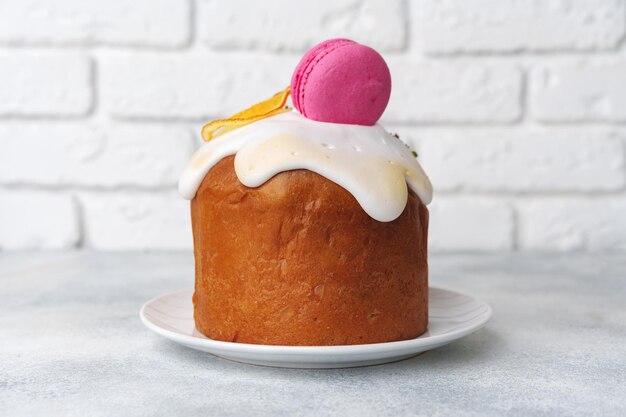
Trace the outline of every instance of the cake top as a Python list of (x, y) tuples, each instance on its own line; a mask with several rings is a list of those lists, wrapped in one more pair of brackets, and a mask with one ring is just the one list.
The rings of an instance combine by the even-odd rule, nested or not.
[(295, 111), (289, 111), (253, 123), (227, 133), (203, 145), (196, 153), (184, 172), (179, 183), (179, 191), (186, 199), (192, 199), (209, 169), (226, 156), (235, 154), (235, 171), (242, 184), (249, 187), (258, 187), (280, 172), (297, 169), (307, 169), (321, 175), (348, 190), (372, 218), (381, 221), (392, 221), (402, 213), (407, 201), (407, 183), (426, 205), (432, 199), (432, 186), (418, 162), (406, 145), (379, 125), (369, 126), (319, 122), (307, 119)]
[[(306, 169), (317, 173), (343, 187), (354, 196), (366, 213), (376, 220), (384, 222), (391, 221), (400, 216), (407, 202), (409, 186), (426, 205), (432, 200), (432, 185), (413, 153), (396, 135), (392, 135), (376, 123), (387, 105), (391, 88), (389, 70), (383, 58), (373, 49), (345, 39), (333, 39), (317, 45), (306, 54), (296, 68), (289, 87), (270, 98), (226, 119), (213, 121), (202, 128), (202, 135), (206, 142), (196, 153), (183, 173), (179, 183), (179, 191), (186, 199), (193, 199), (206, 174), (218, 162), (225, 157), (235, 155), (235, 173), (244, 186), (258, 187), (280, 172), (298, 169)], [(284, 106), (291, 92), (296, 111)]]

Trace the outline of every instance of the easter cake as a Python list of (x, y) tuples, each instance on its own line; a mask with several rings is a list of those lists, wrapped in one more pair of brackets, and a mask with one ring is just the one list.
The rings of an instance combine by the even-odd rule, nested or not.
[[(211, 339), (233, 342), (278, 345), (335, 345), (386, 342), (415, 338), (426, 330), (428, 321), (428, 265), (427, 261), (428, 205), (432, 197), (432, 186), (409, 147), (376, 123), (385, 109), (391, 93), (391, 77), (384, 59), (373, 49), (346, 39), (333, 39), (317, 45), (304, 56), (295, 71), (289, 87), (273, 97), (227, 119), (211, 122), (202, 129), (206, 142), (193, 157), (179, 181), (180, 194), (190, 200), (196, 273), (193, 301), (196, 329)], [(295, 110), (285, 106), (290, 93)]]

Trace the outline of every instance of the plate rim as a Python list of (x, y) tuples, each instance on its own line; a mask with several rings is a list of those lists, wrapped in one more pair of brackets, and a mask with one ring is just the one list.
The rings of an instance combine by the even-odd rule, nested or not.
[(433, 289), (449, 292), (468, 297), (485, 306), (486, 310), (481, 320), (471, 325), (444, 334), (422, 337), (422, 335), (412, 339), (391, 342), (371, 343), (372, 344), (306, 346), (254, 344), (214, 340), (207, 337), (203, 338), (190, 335), (186, 335), (163, 328), (151, 322), (145, 315), (145, 311), (150, 304), (164, 297), (187, 292), (193, 293), (193, 289), (181, 289), (167, 292), (152, 298), (144, 303), (139, 311), (140, 320), (149, 329), (159, 335), (187, 346), (203, 346), (230, 353), (258, 353), (288, 355), (299, 355), (314, 354), (318, 356), (350, 355), (370, 353), (375, 351), (381, 354), (392, 353), (396, 354), (400, 351), (405, 349), (412, 350), (426, 343), (430, 346), (441, 345), (464, 337), (483, 327), (491, 318), (493, 314), (493, 308), (481, 299), (461, 292), (440, 287), (429, 287), (429, 291)]

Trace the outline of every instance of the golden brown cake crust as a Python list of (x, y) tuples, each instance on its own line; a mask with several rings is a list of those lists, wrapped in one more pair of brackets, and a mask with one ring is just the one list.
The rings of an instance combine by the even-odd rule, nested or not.
[(194, 315), (197, 329), (211, 339), (247, 343), (293, 345), (334, 345), (385, 342), (415, 338), (426, 330), (428, 319), (428, 287), (427, 244), (428, 210), (414, 193), (410, 192), (407, 206), (400, 217), (389, 223), (378, 222), (365, 213), (353, 196), (340, 186), (311, 171), (297, 170), (280, 173), (258, 188), (247, 188), (235, 176), (232, 156), (222, 160), (208, 172), (191, 204), (196, 272)]

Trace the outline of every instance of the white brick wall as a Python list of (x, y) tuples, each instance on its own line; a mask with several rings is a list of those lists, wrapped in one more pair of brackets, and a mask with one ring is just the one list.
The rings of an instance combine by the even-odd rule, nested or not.
[(17, 45), (119, 45), (147, 47), (183, 47), (190, 39), (190, 25), (189, 21), (190, 7), (189, 0), (59, 0), (21, 0), (19, 1), (1, 1), (0, 6), (0, 41)]
[(137, 124), (127, 125), (109, 124), (105, 126), (85, 125), (74, 123), (43, 123), (33, 124), (22, 121), (0, 124), (0, 153), (3, 157), (3, 162), (0, 166), (0, 176), (5, 184), (29, 185), (34, 184), (49, 186), (88, 186), (101, 187), (134, 186), (151, 187), (176, 186), (179, 174), (193, 153), (194, 142), (188, 129), (166, 126), (157, 126)]
[(504, 202), (470, 196), (472, 197), (456, 198), (442, 197), (435, 200), (429, 208), (430, 212), (430, 249), (437, 251), (479, 251), (492, 250), (507, 251), (513, 248), (513, 213), (511, 207)]
[(192, 248), (192, 240), (188, 202), (180, 198), (174, 191), (164, 192), (154, 191), (150, 192), (140, 191), (121, 191), (119, 192), (85, 192), (79, 194), (79, 200), (83, 208), (85, 227), (84, 233), (85, 245), (92, 248), (105, 250), (124, 249), (188, 249)]
[(365, 1), (343, 0), (322, 0), (310, 1), (272, 0), (271, 7), (268, 2), (245, 0), (199, 0), (198, 5), (197, 25), (201, 41), (209, 47), (224, 50), (233, 49), (243, 49), (277, 51), (303, 51), (323, 39), (337, 37), (347, 37), (370, 45), (384, 52), (397, 51), (405, 47), (408, 28), (404, 20), (405, 2), (401, 0), (369, 0)]
[(568, 64), (545, 65), (538, 65), (531, 74), (531, 111), (537, 119), (547, 122), (584, 122), (603, 121), (626, 122), (626, 57), (615, 60), (577, 60)]
[(600, 197), (593, 199), (575, 197), (565, 198), (526, 201), (519, 205), (520, 245), (522, 249), (542, 250), (577, 251), (584, 250), (603, 251), (626, 251), (626, 199), (622, 197)]
[(58, 249), (80, 247), (103, 249), (189, 249), (191, 245), (188, 204), (175, 194), (176, 179), (198, 141), (200, 127), (207, 121), (239, 110), (287, 86), (294, 66), (308, 47), (329, 37), (349, 37), (377, 48), (386, 56), (392, 70), (394, 89), (382, 122), (417, 149), (437, 191), (431, 209), (431, 247), (433, 251), (503, 251), (520, 250), (579, 251), (626, 250), (626, 0), (535, 1), (531, 0), (325, 0), (316, 2), (231, 0), (25, 0), (0, 2), (0, 249)]
[(245, 54), (219, 54), (201, 51), (186, 53), (112, 53), (102, 55), (99, 87), (104, 112), (113, 118), (188, 119), (200, 122), (219, 115), (226, 116), (247, 107), (251, 100), (259, 100), (268, 97), (288, 84), (293, 70), (299, 57), (287, 57)]
[(86, 115), (92, 106), (93, 96), (91, 80), (91, 64), (89, 58), (83, 54), (60, 52), (40, 52), (16, 50), (0, 51), (0, 116), (46, 116), (53, 117), (82, 116)]
[(419, 150), (424, 167), (439, 191), (452, 192), (546, 193), (551, 192), (618, 192), (626, 186), (626, 165), (622, 137), (614, 132), (568, 128), (534, 129), (466, 129), (460, 135), (458, 130), (413, 128), (406, 131), (405, 139)]
[(80, 237), (77, 206), (70, 196), (48, 191), (24, 191), (2, 190), (0, 194), (0, 250), (29, 248), (36, 249), (62, 249), (74, 247), (78, 245)]
[(488, 65), (478, 62), (453, 62), (445, 61), (409, 62), (391, 57), (389, 63), (395, 88), (392, 92), (391, 101), (383, 116), (383, 121), (394, 121), (423, 124), (470, 123), (492, 123), (497, 124), (513, 122), (521, 116), (521, 72), (516, 68), (508, 64), (498, 64)]
[(524, 51), (583, 51), (597, 49), (614, 49), (622, 39), (625, 31), (625, 6), (622, 0), (578, 0), (572, 1), (500, 0), (421, 0), (423, 7), (415, 7), (416, 30), (421, 34), (426, 52), (440, 54), (469, 53), (490, 53)]

